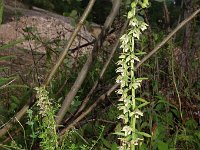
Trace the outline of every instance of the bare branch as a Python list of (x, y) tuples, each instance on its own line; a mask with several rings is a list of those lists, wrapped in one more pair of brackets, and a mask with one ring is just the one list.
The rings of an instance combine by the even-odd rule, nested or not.
[(192, 19), (200, 12), (200, 9), (197, 10), (191, 15), (179, 24), (169, 35), (165, 38), (164, 39), (161, 43), (157, 44), (157, 46), (140, 61), (136, 66), (137, 69), (139, 66), (140, 66), (155, 53), (165, 44), (166, 44), (173, 35), (175, 35), (177, 31), (178, 31)]
[(111, 88), (106, 92), (106, 93), (102, 95), (96, 100), (95, 101), (90, 107), (79, 116), (72, 122), (74, 123), (72, 123), (60, 132), (60, 135), (62, 135), (67, 131), (73, 127), (82, 119), (88, 114), (96, 107), (99, 102), (105, 100), (106, 97), (110, 96), (110, 95), (114, 90), (115, 92), (115, 90), (118, 86), (118, 84), (116, 84)]
[(109, 16), (107, 17), (105, 22), (104, 25), (103, 29), (96, 42), (93, 49), (89, 55), (82, 69), (78, 75), (77, 79), (76, 80), (68, 94), (67, 94), (59, 111), (56, 118), (56, 121), (58, 125), (60, 124), (67, 111), (73, 100), (78, 91), (87, 75), (88, 72), (95, 58), (95, 56), (97, 52), (102, 45), (102, 43), (106, 36), (106, 33), (110, 28), (114, 19), (117, 14), (118, 13), (121, 1), (122, 0), (115, 0), (115, 3), (114, 1), (113, 6)]
[(96, 88), (99, 83), (99, 82), (103, 77), (106, 70), (111, 60), (112, 59), (115, 52), (117, 48), (120, 41), (120, 38), (123, 34), (128, 24), (129, 20), (127, 20), (124, 25), (118, 37), (116, 42), (115, 43), (115, 44), (112, 49), (111, 53), (109, 57), (101, 71), (100, 74), (99, 78), (94, 84), (90, 91), (84, 99), (79, 109), (76, 113), (75, 116), (77, 116), (85, 107), (90, 98), (91, 98), (92, 94)]
[(52, 69), (45, 82), (46, 87), (48, 85), (55, 74), (59, 67), (62, 63), (70, 47), (82, 26), (84, 22), (91, 10), (96, 0), (90, 0), (90, 1), (81, 18), (74, 31), (70, 37), (70, 39), (69, 39), (67, 44), (65, 48), (58, 59), (58, 60)]

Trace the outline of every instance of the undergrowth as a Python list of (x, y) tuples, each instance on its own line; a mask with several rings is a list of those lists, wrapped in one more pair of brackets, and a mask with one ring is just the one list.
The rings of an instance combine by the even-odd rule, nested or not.
[[(60, 150), (90, 150), (94, 149), (117, 150), (123, 146), (127, 149), (150, 150), (196, 150), (200, 149), (199, 104), (199, 97), (200, 82), (198, 69), (199, 65), (198, 38), (191, 39), (190, 48), (194, 50), (193, 54), (189, 60), (190, 67), (188, 72), (184, 72), (181, 63), (181, 57), (185, 55), (181, 51), (183, 31), (179, 34), (158, 52), (155, 56), (150, 59), (140, 68), (136, 72), (134, 65), (143, 55), (155, 46), (155, 43), (159, 43), (167, 34), (155, 20), (159, 20), (160, 14), (155, 14), (149, 25), (150, 30), (144, 31), (147, 25), (143, 22), (147, 13), (140, 8), (148, 6), (145, 0), (138, 3), (135, 1), (131, 4), (127, 2), (127, 9), (132, 8), (127, 17), (131, 20), (129, 28), (126, 33), (121, 39), (122, 43), (121, 47), (111, 63), (108, 70), (91, 99), (88, 105), (93, 104), (93, 100), (109, 89), (110, 85), (112, 85), (116, 76), (116, 64), (121, 65), (118, 70), (122, 75), (117, 79), (121, 86), (119, 92), (123, 98), (114, 93), (110, 96), (102, 103), (95, 107), (92, 113), (64, 135), (62, 141), (60, 141), (59, 129), (63, 127), (57, 127), (55, 122), (56, 114), (64, 97), (71, 87), (82, 66), (86, 59), (86, 56), (81, 56), (75, 61), (69, 56), (66, 58), (57, 75), (48, 88), (42, 86), (37, 88), (38, 83), (24, 84), (19, 76), (11, 74), (12, 68), (5, 66), (0, 66), (0, 105), (0, 127), (2, 128), (18, 110), (36, 91), (37, 95), (37, 103), (27, 111), (27, 116), (21, 120), (16, 120), (16, 124), (12, 130), (8, 132), (10, 137), (5, 136), (0, 139), (2, 143), (0, 146), (5, 149), (29, 150), (41, 148), (41, 149)], [(101, 54), (82, 86), (74, 100), (66, 116), (72, 115), (79, 107), (84, 97), (85, 97), (98, 76), (103, 63), (107, 58)], [(7, 50), (28, 39), (20, 39), (0, 46), (0, 52)], [(0, 56), (0, 62), (11, 62), (16, 57), (13, 55)], [(53, 62), (52, 57), (53, 53), (49, 53), (47, 57), (47, 71)], [(0, 7), (0, 23), (2, 19), (2, 7)], [(198, 20), (194, 24), (194, 29), (198, 28)], [(156, 13), (152, 10), (156, 6), (151, 6), (149, 12)], [(139, 76), (148, 78), (147, 80), (143, 80)], [(37, 34), (33, 32), (33, 34), (36, 40)], [(115, 60), (119, 55), (120, 61)], [(123, 121), (116, 119), (120, 116)], [(157, 3), (160, 5), (162, 3), (154, 2), (150, 4)], [(123, 51), (120, 55), (119, 51)], [(34, 91), (33, 87), (37, 87)], [(150, 34), (153, 39), (150, 39)], [(169, 4), (171, 6), (171, 0)]]

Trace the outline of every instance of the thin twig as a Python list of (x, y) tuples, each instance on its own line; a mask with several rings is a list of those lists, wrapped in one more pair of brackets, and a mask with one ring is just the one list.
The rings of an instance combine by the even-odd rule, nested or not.
[(58, 59), (58, 60), (52, 69), (47, 78), (45, 82), (46, 87), (48, 84), (49, 86), (49, 84), (51, 80), (55, 74), (59, 67), (62, 63), (66, 55), (72, 44), (74, 40), (81, 28), (84, 22), (91, 10), (95, 2), (95, 0), (90, 0), (90, 1), (81, 18), (74, 31), (70, 37), (70, 39), (69, 39), (67, 44), (65, 48)]
[(177, 94), (179, 103), (179, 111), (182, 122), (183, 120), (182, 109), (182, 105), (180, 96), (178, 88), (176, 82), (175, 74), (174, 67), (174, 54), (173, 53), (171, 43), (170, 45), (171, 54), (172, 60), (171, 59), (172, 71), (172, 78), (175, 90)]
[(12, 80), (5, 84), (0, 87), (0, 90), (5, 88), (9, 85), (16, 80), (16, 78)]

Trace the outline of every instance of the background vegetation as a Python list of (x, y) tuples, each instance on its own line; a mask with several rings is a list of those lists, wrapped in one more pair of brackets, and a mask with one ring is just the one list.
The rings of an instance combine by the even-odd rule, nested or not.
[[(130, 0), (122, 0), (120, 8), (111, 28), (107, 30), (105, 36), (100, 36), (103, 41), (94, 56), (90, 70), (69, 107), (59, 127), (55, 130), (56, 123), (55, 116), (62, 106), (63, 102), (88, 58), (88, 55), (82, 55), (77, 58), (75, 63), (71, 61), (69, 54), (65, 60), (47, 87), (33, 89), (44, 83), (41, 82), (46, 79), (34, 80), (25, 84), (20, 77), (12, 73), (12, 67), (0, 66), (0, 130), (5, 129), (5, 125), (15, 120), (15, 124), (9, 126), (10, 130), (4, 134), (0, 134), (0, 146), (5, 149), (68, 149), (72, 150), (87, 149), (104, 149), (116, 150), (122, 144), (115, 133), (122, 129), (123, 122), (116, 118), (122, 113), (118, 109), (118, 101), (120, 97), (115, 92), (107, 93), (115, 84), (118, 57), (121, 53), (121, 48), (118, 47), (103, 77), (101, 77), (94, 91), (88, 95), (91, 89), (99, 78), (101, 70), (108, 59), (112, 49), (116, 42), (119, 34), (126, 21), (126, 17), (124, 17), (130, 9)], [(200, 16), (198, 15), (182, 28), (163, 46), (149, 59), (138, 68), (135, 76), (147, 78), (136, 92), (137, 96), (151, 103), (141, 109), (144, 115), (136, 124), (137, 129), (150, 134), (151, 138), (145, 138), (137, 149), (152, 150), (196, 150), (200, 149), (200, 108), (200, 41)], [(136, 42), (135, 47), (136, 51), (141, 51), (146, 53), (138, 57), (142, 59), (176, 27), (185, 19), (189, 17), (194, 11), (199, 9), (200, 0), (151, 0), (147, 9), (141, 11), (138, 18), (144, 21), (149, 25), (147, 30), (140, 36), (140, 41)], [(23, 0), (23, 3), (30, 6), (36, 6), (74, 19), (76, 25), (89, 2), (85, 0)], [(94, 23), (103, 25), (110, 12), (112, 4), (109, 0), (97, 0), (87, 19), (87, 25)], [(12, 43), (6, 44), (2, 44), (0, 48), (0, 63), (6, 60), (12, 61), (16, 56), (4, 56), (1, 52), (13, 47), (18, 42), (14, 41)], [(30, 107), (26, 114), (19, 120), (15, 118), (11, 119), (29, 101)], [(0, 23), (5, 20), (3, 12), (4, 5), (0, 0)], [(48, 59), (45, 72), (48, 74), (53, 65), (52, 59)], [(86, 106), (78, 113), (83, 101), (86, 102)], [(65, 136), (62, 135), (63, 130), (70, 128)], [(38, 99), (36, 104), (31, 102), (36, 98)], [(59, 143), (61, 136), (63, 142)], [(81, 120), (75, 121), (81, 116)], [(51, 54), (46, 58), (51, 58)], [(84, 100), (88, 98), (88, 102)]]

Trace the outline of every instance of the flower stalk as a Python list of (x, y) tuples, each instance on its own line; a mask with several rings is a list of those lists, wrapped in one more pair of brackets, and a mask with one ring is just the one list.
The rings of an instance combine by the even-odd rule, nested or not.
[(139, 14), (142, 9), (148, 7), (148, 0), (134, 0), (131, 4), (131, 9), (128, 13), (128, 19), (130, 20), (129, 27), (126, 34), (121, 37), (121, 46), (122, 52), (119, 57), (117, 72), (121, 73), (120, 74), (115, 81), (120, 84), (120, 89), (116, 92), (121, 95), (120, 102), (118, 108), (122, 113), (118, 118), (123, 120), (124, 125), (120, 133), (116, 133), (122, 137), (118, 138), (122, 141), (121, 149), (126, 149), (135, 150), (136, 145), (139, 145), (142, 140), (143, 140), (143, 136), (151, 137), (146, 133), (142, 132), (138, 132), (136, 128), (136, 122), (138, 117), (144, 115), (139, 108), (143, 107), (149, 103), (141, 98), (136, 98), (136, 91), (138, 87), (140, 87), (141, 83), (144, 78), (135, 78), (135, 69), (134, 67), (136, 62), (140, 61), (138, 56), (144, 53), (140, 51), (139, 52), (135, 51), (135, 41), (139, 42), (141, 34), (148, 26), (143, 20)]

